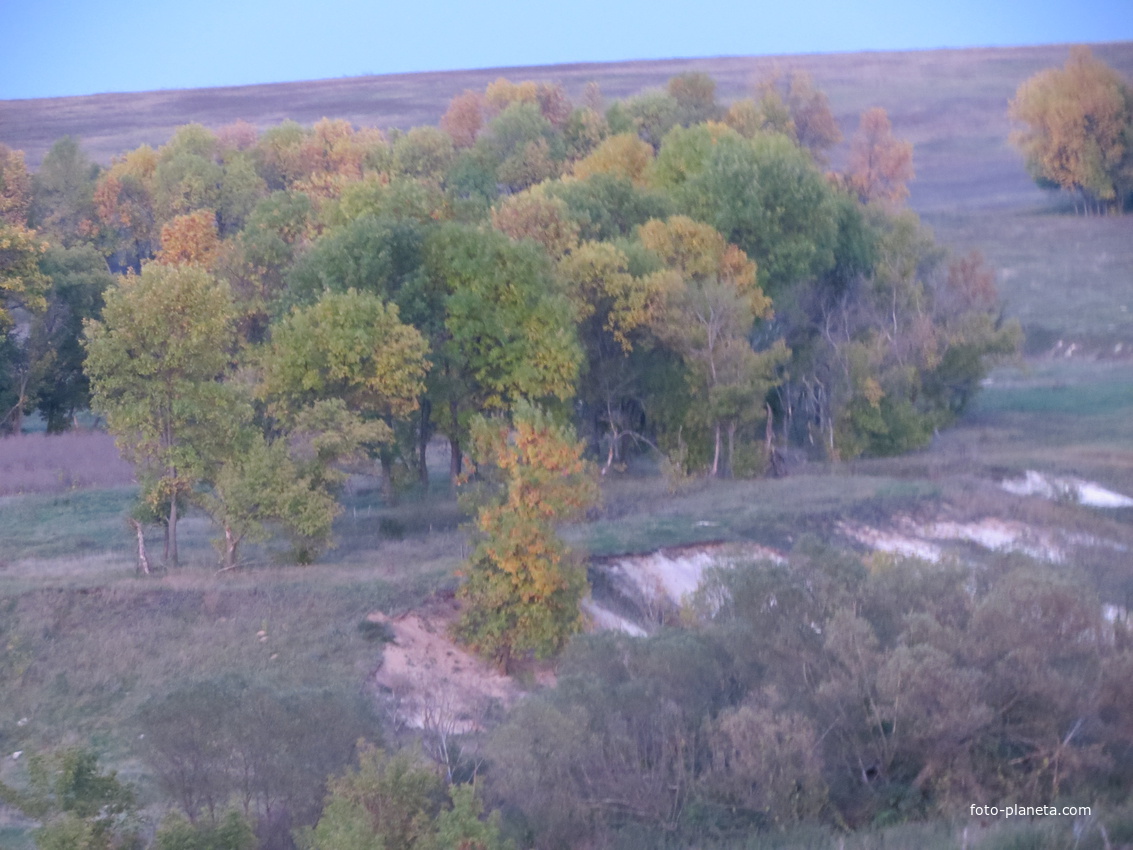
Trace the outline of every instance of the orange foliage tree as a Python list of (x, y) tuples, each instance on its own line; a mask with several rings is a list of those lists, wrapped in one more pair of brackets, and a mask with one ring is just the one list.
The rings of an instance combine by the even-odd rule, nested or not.
[(491, 210), (491, 221), (494, 228), (518, 241), (529, 239), (539, 243), (553, 259), (558, 259), (578, 246), (580, 227), (570, 218), (567, 206), (561, 199), (549, 197), (535, 189), (507, 196)]
[(557, 423), (547, 412), (525, 401), (515, 406), (513, 420), (478, 418), (472, 429), (473, 456), (485, 479), (495, 479), (498, 488), (480, 507), (476, 521), (479, 542), (469, 562), (467, 580), (459, 592), (465, 608), (456, 630), (459, 637), (507, 671), (515, 657), (531, 653), (543, 658), (557, 652), (583, 624), (579, 606), (587, 590), (585, 565), (575, 561), (555, 531), (556, 524), (581, 514), (599, 498), (593, 466), (582, 458), (584, 445), (575, 439), (570, 427)]
[(26, 168), (23, 151), (11, 150), (0, 142), (0, 220), (14, 225), (20, 226), (28, 224), (28, 213), (31, 196), (31, 180)]
[(848, 182), (863, 203), (878, 202), (891, 206), (900, 205), (908, 196), (907, 182), (913, 179), (912, 144), (894, 137), (888, 115), (883, 108), (875, 107), (862, 114), (858, 131), (852, 142), (849, 164)]
[(106, 230), (111, 251), (119, 252), (125, 264), (132, 264), (142, 258), (150, 256), (155, 239), (157, 220), (154, 201), (155, 175), (158, 164), (158, 153), (146, 144), (118, 158), (100, 177), (94, 193), (95, 210), (99, 220)]
[(1054, 186), (1084, 197), (1084, 211), (1106, 207), (1119, 211), (1133, 194), (1133, 91), (1118, 73), (1094, 57), (1087, 47), (1073, 49), (1065, 68), (1044, 70), (1021, 85), (1010, 105), (1010, 117), (1027, 125), (1027, 129), (1013, 135), (1013, 141), (1024, 154), (1028, 170), (1041, 185)]
[(175, 217), (164, 225), (161, 232), (161, 247), (155, 260), (165, 265), (196, 265), (209, 269), (213, 267), (219, 252), (220, 246), (216, 223), (216, 215), (212, 210), (202, 209), (188, 214)]
[(589, 155), (575, 163), (573, 167), (573, 175), (583, 180), (593, 174), (606, 173), (628, 178), (634, 185), (643, 188), (649, 186), (654, 155), (653, 147), (632, 133), (624, 133), (609, 137), (599, 144)]
[(484, 96), (474, 91), (466, 91), (451, 100), (448, 108), (440, 120), (440, 127), (451, 137), (456, 148), (467, 148), (472, 146), (484, 124), (483, 107)]

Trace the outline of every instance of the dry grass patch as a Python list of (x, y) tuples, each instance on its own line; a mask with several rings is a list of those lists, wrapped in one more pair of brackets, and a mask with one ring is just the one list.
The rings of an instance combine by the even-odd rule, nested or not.
[(24, 434), (0, 439), (0, 496), (36, 493), (59, 493), (79, 489), (118, 487), (134, 484), (133, 467), (122, 459), (112, 437), (102, 432), (75, 431), (56, 435)]

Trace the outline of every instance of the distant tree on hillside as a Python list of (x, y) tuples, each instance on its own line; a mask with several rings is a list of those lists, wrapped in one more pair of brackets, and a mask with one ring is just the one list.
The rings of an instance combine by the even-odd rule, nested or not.
[(1088, 48), (1076, 47), (1063, 68), (1044, 70), (1024, 82), (1011, 102), (1009, 115), (1028, 127), (1014, 134), (1012, 140), (1023, 153), (1028, 170), (1041, 187), (1057, 188), (1074, 193), (1076, 210), (1081, 196), (1083, 211), (1122, 211), (1133, 199), (1133, 88), (1115, 71), (1093, 56)]
[(0, 220), (15, 226), (27, 226), (29, 208), (31, 201), (31, 179), (26, 168), (23, 151), (13, 150), (0, 143)]
[(848, 178), (851, 187), (862, 203), (879, 202), (891, 206), (900, 205), (908, 196), (907, 183), (914, 178), (911, 143), (894, 137), (887, 112), (879, 107), (874, 107), (861, 115), (859, 129), (852, 142)]

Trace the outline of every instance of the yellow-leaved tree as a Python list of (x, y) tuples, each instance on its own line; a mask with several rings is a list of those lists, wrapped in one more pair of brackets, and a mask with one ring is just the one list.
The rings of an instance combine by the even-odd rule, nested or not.
[(514, 407), (512, 419), (479, 417), (472, 426), (473, 458), (481, 473), (479, 483), (489, 490), (478, 511), (476, 528), (479, 540), (467, 567), (467, 580), (459, 592), (465, 608), (456, 630), (458, 636), (507, 671), (515, 657), (531, 653), (544, 658), (558, 651), (582, 623), (579, 605), (587, 590), (585, 565), (576, 562), (556, 532), (556, 524), (576, 517), (597, 501), (598, 491), (593, 466), (582, 457), (584, 449), (569, 426), (558, 423), (542, 409), (523, 400)]
[(1010, 104), (1010, 117), (1026, 125), (1026, 129), (1013, 135), (1012, 140), (1024, 155), (1028, 170), (1040, 185), (1068, 191), (1082, 198), (1084, 211), (1108, 209), (1119, 212), (1133, 193), (1133, 89), (1117, 72), (1094, 57), (1088, 48), (1078, 47), (1073, 49), (1065, 67), (1044, 70), (1025, 81)]

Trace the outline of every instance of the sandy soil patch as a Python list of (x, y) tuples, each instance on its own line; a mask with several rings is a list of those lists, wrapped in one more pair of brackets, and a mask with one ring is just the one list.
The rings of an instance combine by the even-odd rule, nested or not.
[(1092, 507), (1107, 508), (1133, 507), (1133, 498), (1106, 488), (1097, 483), (1074, 477), (1056, 477), (1033, 470), (1027, 470), (1023, 478), (1003, 480), (1000, 485), (1003, 489), (1016, 495), (1036, 495), (1049, 499), (1064, 499)]
[(455, 603), (446, 603), (391, 618), (377, 611), (367, 616), (368, 621), (386, 624), (394, 638), (385, 646), (381, 666), (374, 678), (375, 684), (393, 697), (395, 714), (411, 728), (434, 730), (441, 725), (456, 735), (481, 730), (487, 715), (495, 705), (511, 706), (523, 693), (512, 680), (452, 640), (447, 633), (458, 611)]
[(713, 567), (731, 567), (740, 561), (769, 560), (781, 564), (784, 560), (783, 555), (770, 548), (752, 543), (725, 543), (671, 548), (644, 555), (636, 555), (617, 558), (604, 565), (606, 572), (624, 589), (650, 603), (665, 603), (679, 605), (699, 587), (705, 571)]
[(876, 551), (933, 562), (939, 562), (944, 555), (939, 546), (922, 539), (890, 530), (884, 530), (862, 525), (840, 522), (837, 527), (839, 531), (848, 537)]
[(949, 522), (932, 522), (920, 526), (910, 523), (910, 527), (925, 537), (935, 540), (954, 540), (974, 543), (988, 550), (1020, 552), (1037, 559), (1061, 564), (1066, 558), (1054, 534), (1020, 522), (991, 518), (986, 518), (978, 521), (965, 523)]
[(635, 637), (644, 637), (648, 635), (644, 629), (589, 597), (582, 602), (580, 607), (588, 622), (588, 631), (596, 632), (603, 631), (619, 631)]
[(1061, 538), (1056, 532), (1040, 529), (1021, 522), (990, 517), (970, 522), (936, 521), (932, 522), (918, 522), (908, 517), (899, 517), (894, 520), (894, 528), (882, 529), (845, 522), (838, 524), (839, 531), (848, 537), (872, 549), (906, 557), (913, 557), (932, 562), (939, 562), (945, 556), (940, 542), (962, 542), (973, 543), (989, 551), (1020, 552), (1037, 559), (1061, 564), (1066, 558)]

